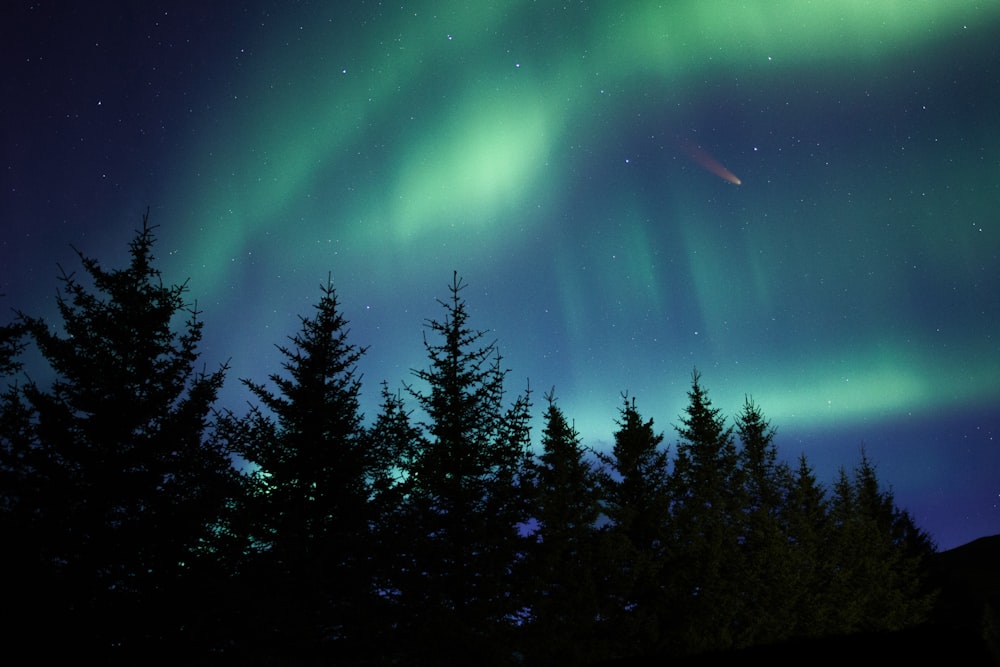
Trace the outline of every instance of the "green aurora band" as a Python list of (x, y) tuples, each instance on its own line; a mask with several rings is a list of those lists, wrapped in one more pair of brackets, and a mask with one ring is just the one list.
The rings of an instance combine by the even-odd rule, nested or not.
[[(382, 378), (394, 384), (422, 363), (419, 326), (434, 310), (454, 267), (471, 282), (470, 305), (501, 298), (553, 338), (536, 344), (571, 368), (566, 376), (531, 378), (543, 389), (557, 379), (559, 395), (574, 394), (573, 412), (580, 432), (608, 437), (620, 390), (635, 392), (661, 420), (679, 414), (691, 366), (702, 364), (717, 404), (733, 412), (750, 392), (777, 424), (844, 422), (997, 397), (1000, 362), (990, 333), (970, 326), (959, 348), (942, 349), (930, 322), (916, 321), (894, 302), (926, 298), (921, 290), (976, 285), (996, 263), (997, 229), (976, 229), (978, 210), (968, 199), (997, 196), (998, 161), (971, 158), (948, 132), (860, 165), (852, 156), (858, 145), (810, 145), (808, 117), (850, 125), (866, 103), (862, 91), (889, 100), (911, 61), (1000, 29), (1000, 5), (979, 0), (780, 1), (739, 3), (605, 3), (545, 10), (533, 2), (427, 3), (365, 16), (315, 6), (281, 18), (246, 15), (240, 33), (222, 42), (215, 61), (206, 64), (203, 104), (185, 119), (191, 140), (170, 158), (177, 174), (165, 188), (166, 218), (188, 221), (173, 243), (166, 274), (190, 276), (193, 292), (208, 309), (227, 302), (234, 290), (257, 289), (277, 344), (308, 309), (329, 269), (359, 333), (373, 329), (407, 342), (371, 349), (386, 377), (366, 375), (369, 395)], [(530, 266), (540, 247), (557, 298), (546, 307), (506, 294), (501, 271)], [(744, 181), (739, 189), (706, 174), (671, 147), (674, 136), (694, 130), (707, 137), (705, 147)], [(502, 349), (513, 349), (515, 378), (535, 371), (518, 321), (476, 321), (495, 329)], [(813, 81), (817, 92), (792, 99), (781, 97), (789, 82)], [(775, 119), (795, 116), (802, 135), (775, 137)], [(965, 129), (965, 144), (978, 132), (981, 145), (998, 146), (995, 128)], [(382, 304), (378, 322), (363, 319), (360, 301)], [(974, 311), (927, 318), (956, 327)], [(387, 313), (390, 297), (415, 305), (407, 312)], [(888, 120), (870, 131), (875, 140), (893, 131)]]

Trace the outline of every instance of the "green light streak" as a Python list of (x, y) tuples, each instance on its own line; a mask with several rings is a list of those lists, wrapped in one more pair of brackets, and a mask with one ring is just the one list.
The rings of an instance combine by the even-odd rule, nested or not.
[[(461, 216), (474, 224), (500, 225), (498, 213), (512, 211), (536, 193), (552, 146), (563, 139), (566, 125), (585, 115), (597, 82), (630, 81), (638, 74), (653, 72), (675, 81), (696, 78), (709, 68), (742, 66), (749, 58), (763, 62), (774, 53), (797, 66), (875, 59), (932, 40), (942, 22), (959, 15), (996, 20), (998, 11), (981, 10), (973, 0), (944, 3), (917, 0), (810, 3), (789, 0), (718, 7), (704, 2), (646, 4), (608, 10), (573, 28), (581, 37), (570, 39), (561, 34), (556, 52), (524, 54), (545, 62), (529, 75), (536, 79), (520, 93), (497, 90), (496, 79), (511, 76), (518, 54), (505, 55), (512, 36), (523, 33), (526, 19), (542, 20), (528, 4), (490, 3), (472, 10), (463, 2), (435, 8), (434, 12), (413, 11), (368, 25), (370, 51), (350, 54), (322, 23), (307, 26), (299, 16), (284, 29), (297, 43), (276, 43), (259, 54), (259, 66), (250, 65), (238, 96), (242, 119), (228, 118), (225, 138), (208, 131), (187, 162), (204, 175), (196, 204), (201, 226), (211, 230), (196, 265), (215, 266), (219, 257), (238, 257), (257, 230), (285, 223), (287, 210), (317, 186), (317, 172), (333, 169), (350, 170), (359, 135), (370, 134), (372, 121), (380, 123), (411, 110), (399, 107), (401, 100), (416, 99), (429, 78), (451, 78), (463, 101), (449, 113), (450, 100), (421, 100), (424, 114), (443, 108), (414, 135), (404, 136), (396, 172), (375, 176), (370, 186), (382, 192), (387, 178), (394, 198), (385, 227), (397, 241), (412, 241), (415, 235), (449, 233), (449, 218)], [(388, 240), (377, 236), (370, 242), (378, 248)], [(584, 15), (566, 14), (570, 20), (585, 21)], [(221, 274), (208, 276), (209, 283), (223, 279)], [(503, 238), (502, 228), (492, 238)]]
[(684, 3), (646, 3), (639, 7), (609, 11), (603, 23), (610, 28), (600, 56), (630, 63), (635, 70), (643, 69), (672, 77), (686, 71), (689, 76), (700, 76), (698, 69), (724, 68), (777, 60), (781, 66), (816, 68), (817, 64), (843, 65), (847, 61), (867, 66), (884, 64), (883, 58), (907, 55), (907, 51), (944, 37), (958, 36), (965, 22), (997, 22), (1000, 10), (996, 5), (986, 9), (977, 0), (957, 0), (945, 3), (928, 0), (841, 0), (837, 2), (803, 2), (799, 0), (774, 0), (721, 5), (695, 1)]
[(499, 95), (487, 98), (477, 96), (464, 104), (444, 122), (435, 124), (405, 151), (390, 190), (393, 203), (389, 216), (396, 241), (405, 242), (426, 234), (447, 236), (457, 218), (465, 225), (495, 227), (493, 240), (502, 241), (506, 227), (516, 216), (516, 207), (544, 185), (547, 156), (555, 122), (534, 95)]
[[(994, 379), (1000, 371), (1000, 363), (984, 359), (983, 367), (971, 368), (957, 355), (941, 350), (919, 349), (907, 341), (896, 341), (858, 350), (844, 350), (844, 359), (840, 361), (788, 359), (778, 363), (765, 378), (744, 378), (743, 383), (776, 423), (790, 426), (824, 424), (846, 426), (869, 419), (914, 414), (946, 407), (974, 406), (989, 399), (994, 390)], [(941, 373), (942, 362), (950, 372)]]
[[(463, 257), (468, 263), (536, 239), (521, 224), (559, 226), (561, 218), (546, 220), (528, 213), (563, 200), (577, 164), (565, 146), (609, 127), (601, 90), (635, 100), (647, 89), (670, 99), (650, 101), (656, 106), (682, 102), (685, 94), (734, 75), (772, 82), (790, 69), (806, 69), (831, 80), (847, 80), (861, 69), (875, 70), (942, 39), (958, 39), (964, 23), (1000, 23), (1000, 5), (974, 0), (843, 0), (838, 2), (768, 1), (740, 3), (649, 2), (543, 14), (531, 3), (448, 3), (382, 16), (361, 27), (344, 24), (332, 35), (327, 22), (293, 19), (244, 66), (233, 100), (219, 100), (217, 111), (196, 117), (205, 121), (176, 163), (194, 176), (175, 184), (191, 215), (192, 242), (183, 258), (196, 288), (224, 294), (234, 283), (232, 260), (278, 237), (288, 263), (325, 256), (319, 239), (340, 241), (350, 262), (379, 274), (378, 290), (430, 269), (447, 243), (447, 259)], [(600, 214), (610, 221), (599, 246), (583, 251), (569, 230), (565, 247), (552, 254), (569, 345), (584, 383), (593, 322), (602, 317), (632, 326), (647, 313), (651, 322), (663, 321), (682, 286), (669, 285), (648, 222), (656, 216), (621, 194)], [(739, 321), (755, 321), (781, 304), (784, 289), (770, 273), (779, 261), (786, 276), (817, 271), (818, 256), (810, 250), (784, 256), (773, 248), (809, 248), (812, 229), (794, 238), (729, 239), (734, 247), (719, 247), (719, 235), (688, 220), (681, 225), (683, 249), (666, 253), (689, 260), (688, 274), (703, 322), (697, 323), (718, 355), (738, 347)], [(844, 365), (868, 370), (844, 381), (831, 361), (801, 358), (768, 372), (768, 377), (796, 377), (792, 389), (775, 380), (756, 394), (775, 419), (825, 420), (912, 409), (929, 404), (942, 389), (932, 381), (942, 373), (922, 359), (938, 359), (938, 351), (929, 344), (910, 353), (844, 349)], [(987, 254), (997, 228), (974, 235), (962, 219), (900, 240), (948, 279), (972, 280), (996, 258)], [(825, 246), (825, 258), (858, 251), (847, 240), (871, 238), (872, 215), (847, 222)], [(905, 288), (906, 275), (887, 273), (878, 282), (844, 281), (848, 288), (888, 301)], [(959, 397), (997, 390), (982, 379), (950, 377), (947, 390)], [(599, 290), (627, 296), (626, 312), (595, 313), (593, 294)], [(803, 355), (818, 325), (787, 354)], [(985, 355), (995, 350), (988, 341), (972, 341)], [(726, 381), (734, 385), (760, 381), (753, 375)], [(639, 364), (625, 349), (621, 363)], [(888, 203), (882, 219), (899, 215)], [(616, 108), (616, 117), (629, 118), (629, 109)]]

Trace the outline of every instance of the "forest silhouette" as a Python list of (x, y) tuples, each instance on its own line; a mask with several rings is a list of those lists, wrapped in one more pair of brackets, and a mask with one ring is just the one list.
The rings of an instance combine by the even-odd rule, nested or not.
[(243, 414), (217, 405), (228, 367), (204, 371), (198, 351), (203, 326), (198, 309), (186, 301), (187, 285), (164, 285), (153, 254), (156, 238), (147, 213), (129, 245), (128, 266), (110, 270), (78, 251), (84, 275), (59, 270), (58, 323), (20, 311), (0, 331), (0, 370), (7, 382), (0, 400), (0, 515), (7, 586), (2, 623), (8, 651), (42, 658), (66, 652), (110, 662), (381, 665), (621, 664), (651, 656), (688, 660), (732, 650), (929, 627), (939, 606), (940, 591), (931, 566), (938, 549), (884, 484), (864, 451), (827, 485), (819, 481), (804, 454), (791, 466), (778, 453), (764, 408), (749, 398), (730, 422), (712, 402), (697, 370), (692, 372), (686, 408), (670, 439), (642, 414), (635, 398), (622, 393), (611, 451), (587, 449), (551, 389), (542, 396), (540, 438), (531, 437), (534, 397), (530, 388), (510, 394), (499, 348), (469, 322), (462, 279), (455, 273), (438, 316), (425, 324), (426, 365), (394, 390), (383, 380), (378, 413), (369, 424), (361, 417), (358, 362), (368, 351), (353, 342), (329, 277), (294, 337), (277, 344), (283, 363), (266, 379), (240, 378), (255, 399)]

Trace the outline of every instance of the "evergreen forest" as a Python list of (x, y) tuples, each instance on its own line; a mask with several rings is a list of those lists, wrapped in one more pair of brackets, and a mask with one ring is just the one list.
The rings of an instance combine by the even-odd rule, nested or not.
[[(156, 236), (147, 214), (130, 242), (127, 266), (111, 269), (78, 251), (81, 272), (59, 271), (56, 322), (17, 309), (0, 330), (0, 521), (5, 581), (1, 625), (8, 651), (42, 658), (67, 651), (103, 662), (280, 665), (584, 665), (651, 655), (681, 658), (790, 640), (907, 629), (926, 621), (936, 601), (926, 567), (937, 546), (896, 501), (863, 449), (830, 480), (819, 481), (804, 454), (793, 465), (776, 450), (775, 427), (752, 397), (731, 418), (716, 408), (696, 369), (690, 377), (686, 409), (669, 433), (658, 429), (634, 397), (622, 392), (611, 448), (599, 452), (585, 446), (555, 391), (511, 390), (497, 345), (471, 321), (458, 273), (423, 331), (427, 363), (393, 390), (386, 381), (374, 389), (381, 407), (369, 420), (361, 414), (359, 362), (368, 350), (352, 340), (331, 280), (320, 282), (314, 306), (290, 340), (274, 341), (283, 361), (268, 378), (238, 378), (254, 398), (243, 413), (218, 406), (228, 367), (206, 368), (198, 353), (203, 324), (184, 284), (164, 284), (154, 256)], [(540, 415), (542, 427), (536, 435), (529, 426)]]

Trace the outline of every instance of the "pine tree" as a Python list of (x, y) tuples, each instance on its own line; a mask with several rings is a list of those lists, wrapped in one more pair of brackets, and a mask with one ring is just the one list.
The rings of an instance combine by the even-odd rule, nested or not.
[(525, 541), (519, 530), (526, 517), (522, 479), (527, 461), (528, 393), (521, 395), (509, 409), (503, 409), (505, 371), (494, 343), (482, 343), (484, 332), (469, 329), (467, 308), (460, 293), (466, 285), (454, 274), (450, 301), (441, 303), (447, 313), (443, 321), (431, 320), (427, 329), (440, 338), (439, 342), (424, 341), (431, 367), (413, 372), (423, 386), (408, 388), (427, 418), (423, 425), (426, 443), (406, 469), (409, 554), (407, 568), (409, 576), (402, 588), (402, 599), (411, 624), (407, 629), (414, 652), (410, 662), (485, 661), (507, 662), (511, 656), (502, 639), (512, 628), (521, 608), (511, 573), (516, 561), (522, 557)]
[[(212, 538), (211, 529), (231, 489), (232, 469), (228, 456), (208, 439), (209, 415), (225, 374), (225, 366), (213, 373), (195, 371), (202, 326), (198, 311), (184, 302), (185, 285), (164, 286), (152, 254), (155, 238), (146, 213), (141, 229), (129, 245), (130, 263), (125, 269), (106, 270), (95, 260), (77, 252), (93, 287), (88, 287), (71, 273), (62, 273), (63, 292), (57, 299), (62, 331), (40, 319), (21, 314), (22, 323), (55, 379), (47, 388), (30, 381), (23, 388), (23, 406), (31, 413), (30, 433), (23, 433), (17, 454), (31, 480), (31, 490), (18, 503), (19, 524), (32, 534), (16, 547), (31, 550), (39, 578), (27, 586), (46, 606), (44, 619), (31, 619), (83, 653), (121, 653), (180, 645), (192, 630), (187, 610), (204, 604), (194, 584), (201, 546)], [(185, 312), (188, 318), (180, 332), (174, 330), (175, 318)]]
[(784, 528), (790, 547), (788, 567), (797, 584), (790, 592), (788, 602), (794, 621), (788, 628), (788, 637), (815, 637), (824, 634), (828, 612), (824, 595), (831, 576), (831, 565), (827, 549), (831, 525), (826, 489), (819, 483), (805, 455), (800, 453), (784, 512)]
[(553, 390), (545, 395), (547, 403), (541, 440), (541, 452), (532, 466), (534, 486), (533, 503), (536, 526), (526, 564), (531, 620), (529, 625), (532, 660), (541, 664), (581, 664), (594, 660), (599, 649), (595, 645), (595, 625), (599, 611), (597, 581), (596, 523), (601, 511), (598, 477), (592, 463), (588, 461), (578, 433), (569, 423), (556, 401)]
[(387, 383), (383, 381), (380, 391), (381, 398), (378, 415), (369, 433), (369, 439), (372, 444), (372, 453), (381, 457), (373, 466), (371, 484), (372, 500), (381, 515), (390, 515), (397, 511), (403, 501), (406, 482), (404, 471), (411, 467), (416, 457), (426, 444), (421, 431), (412, 421), (412, 411), (408, 410), (401, 393), (389, 391)]
[(742, 616), (742, 602), (736, 574), (745, 569), (741, 562), (739, 513), (741, 509), (739, 489), (738, 460), (731, 427), (727, 427), (719, 409), (714, 408), (695, 370), (688, 395), (689, 404), (676, 429), (680, 437), (671, 478), (672, 520), (674, 531), (674, 544), (678, 555), (673, 576), (676, 587), (676, 610), (680, 616), (676, 625), (675, 649), (682, 654), (731, 648), (735, 643), (734, 620)]
[[(882, 489), (873, 465), (863, 448), (861, 458), (850, 477), (842, 467), (835, 485), (831, 508), (833, 522), (829, 550), (834, 575), (829, 589), (831, 594), (830, 611), (834, 623), (828, 632), (845, 633), (898, 630), (927, 620), (934, 598), (924, 588), (926, 557), (933, 550), (929, 543), (922, 550), (908, 514), (897, 509), (892, 491)], [(911, 539), (899, 540), (904, 534)]]
[(250, 540), (257, 545), (255, 583), (258, 617), (264, 622), (253, 640), (260, 651), (270, 642), (274, 653), (283, 659), (312, 654), (324, 647), (347, 659), (371, 628), (374, 599), (370, 556), (374, 542), (370, 533), (374, 517), (371, 486), (385, 461), (378, 459), (364, 431), (359, 404), (361, 386), (356, 367), (365, 350), (350, 343), (348, 324), (341, 311), (335, 290), (328, 278), (312, 317), (301, 317), (301, 330), (290, 338), (292, 346), (278, 346), (284, 372), (268, 376), (275, 390), (248, 379), (242, 381), (259, 401), (241, 421), (242, 441), (236, 452), (249, 464), (253, 495), (246, 510), (252, 518)]
[(381, 400), (378, 414), (369, 432), (369, 441), (374, 452), (381, 454), (383, 460), (374, 466), (371, 487), (375, 529), (372, 536), (375, 541), (372, 551), (373, 560), (374, 588), (379, 600), (380, 621), (373, 636), (373, 641), (380, 641), (382, 648), (372, 651), (372, 664), (379, 662), (390, 664), (408, 662), (412, 653), (400, 638), (399, 628), (409, 628), (410, 620), (402, 594), (412, 574), (412, 515), (406, 504), (408, 489), (407, 473), (418, 455), (427, 445), (423, 432), (414, 421), (401, 393), (390, 391), (387, 383), (383, 381), (380, 392)]
[(607, 563), (606, 604), (600, 615), (605, 618), (612, 652), (624, 655), (652, 652), (658, 648), (667, 613), (663, 582), (669, 555), (667, 535), (669, 512), (668, 484), (669, 474), (667, 449), (661, 448), (664, 435), (654, 431), (653, 420), (643, 418), (633, 399), (624, 394), (611, 454), (600, 456), (606, 468), (601, 478), (607, 519), (602, 547), (602, 560)]
[(739, 474), (743, 488), (742, 506), (745, 512), (762, 519), (770, 518), (776, 519), (785, 503), (791, 473), (787, 465), (778, 461), (777, 450), (774, 444), (775, 430), (764, 416), (760, 408), (751, 398), (746, 397), (741, 413), (736, 416), (736, 429), (742, 446), (738, 454)]
[(745, 569), (738, 574), (742, 613), (734, 640), (736, 647), (776, 641), (787, 637), (788, 629), (795, 621), (790, 602), (794, 597), (796, 582), (790, 556), (791, 544), (784, 529), (784, 514), (792, 482), (792, 474), (787, 464), (778, 461), (777, 449), (774, 443), (775, 430), (764, 416), (759, 406), (748, 397), (736, 419), (736, 428), (742, 446), (738, 454), (738, 477), (740, 484), (739, 510), (734, 517), (743, 524), (738, 527)]

